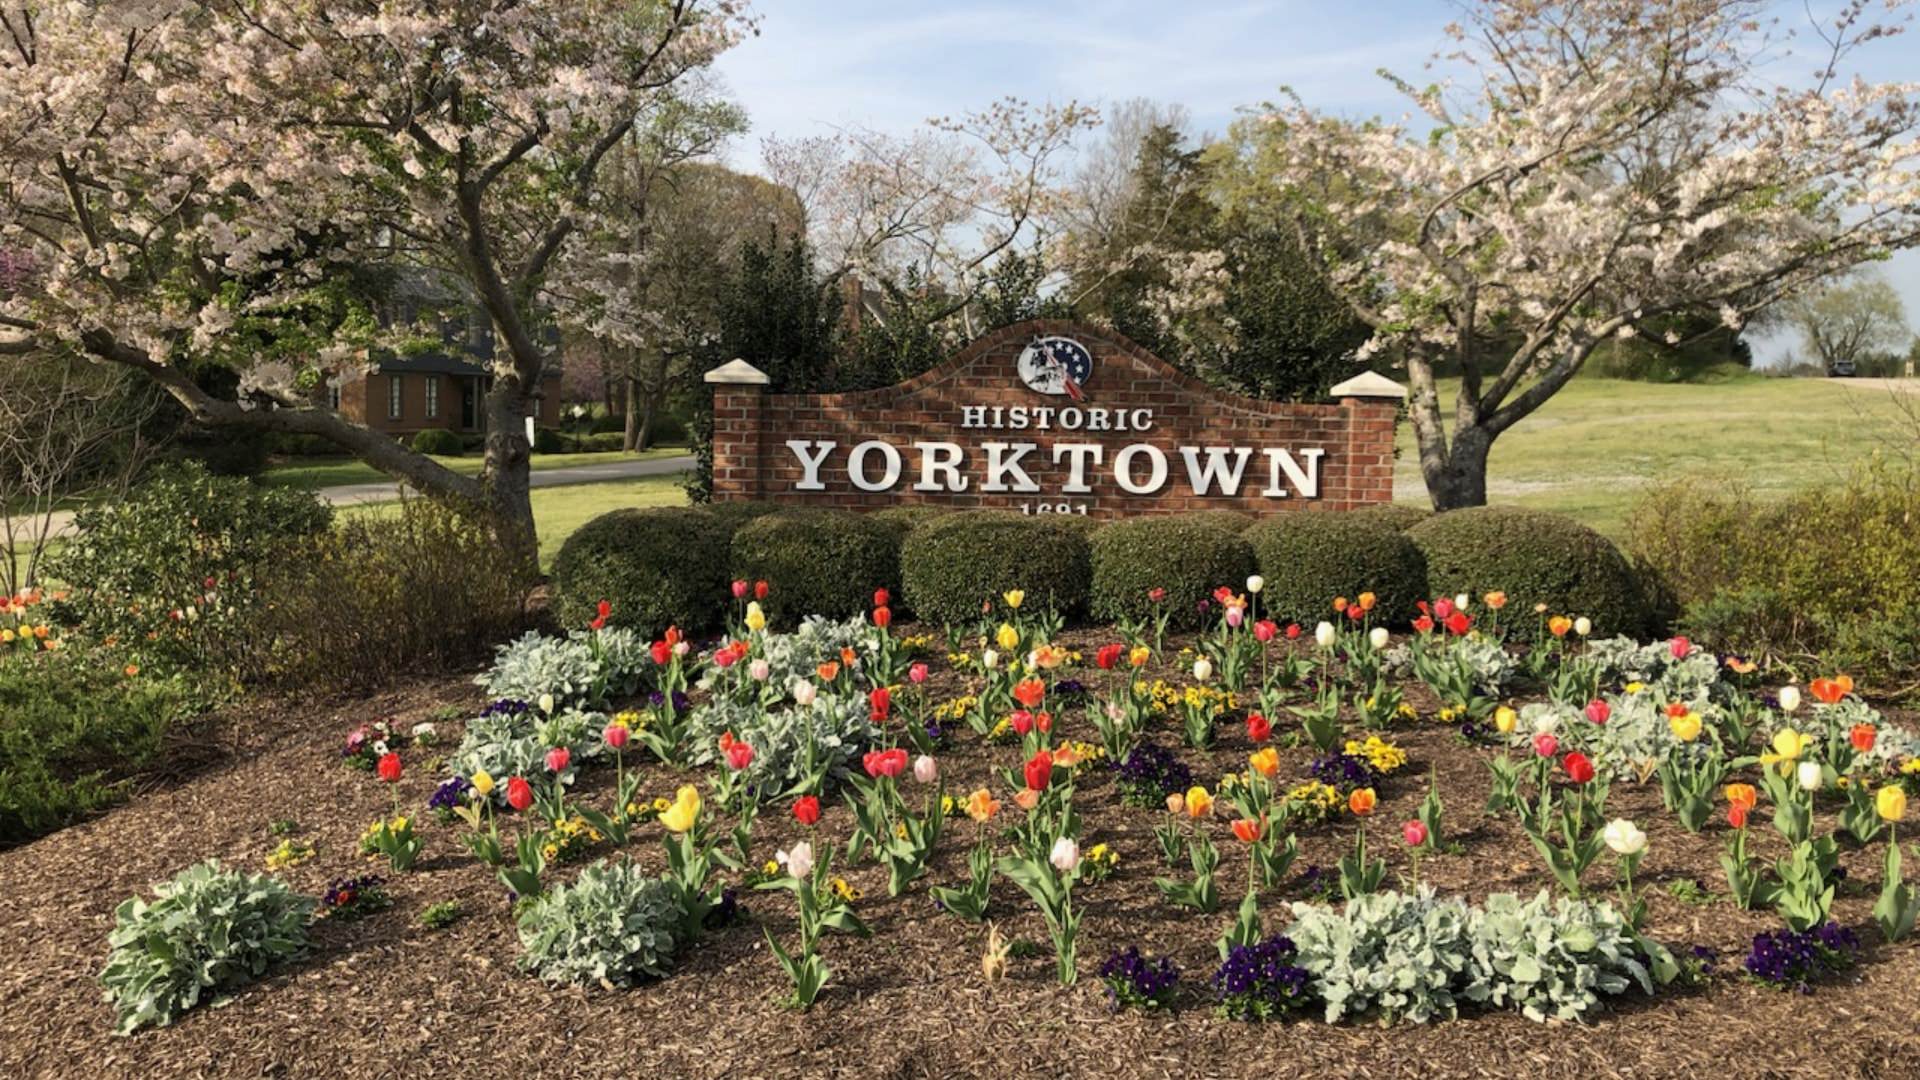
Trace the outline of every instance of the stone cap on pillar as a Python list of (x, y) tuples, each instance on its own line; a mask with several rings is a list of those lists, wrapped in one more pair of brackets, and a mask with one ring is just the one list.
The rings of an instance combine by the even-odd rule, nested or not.
[(1404, 400), (1408, 395), (1407, 389), (1394, 381), (1374, 372), (1364, 372), (1332, 387), (1328, 393), (1335, 398), (1370, 398)]
[(750, 385), (765, 386), (770, 383), (770, 377), (743, 359), (736, 358), (706, 373), (704, 379), (705, 383), (720, 385)]

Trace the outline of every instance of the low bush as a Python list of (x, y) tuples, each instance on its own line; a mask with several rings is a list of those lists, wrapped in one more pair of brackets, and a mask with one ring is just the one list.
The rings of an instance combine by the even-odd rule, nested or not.
[(902, 540), (916, 528), (940, 519), (955, 512), (948, 508), (928, 505), (902, 505), (876, 511), (869, 515), (872, 519), (895, 529)]
[(586, 868), (572, 883), (554, 886), (529, 905), (518, 919), (518, 933), (524, 952), (520, 965), (551, 983), (624, 986), (666, 974), (666, 965), (677, 945), (675, 934), (683, 915), (672, 887), (624, 860), (617, 863), (598, 862)]
[(1920, 540), (1920, 473), (1885, 463), (1862, 469), (1842, 482), (1767, 501), (1735, 478), (1695, 478), (1651, 490), (1628, 518), (1628, 546), (1652, 596), (1683, 632), (1718, 650), (1810, 662), (1887, 685), (1912, 683), (1920, 674)]
[(1607, 538), (1563, 515), (1514, 507), (1474, 507), (1437, 514), (1406, 532), (1426, 556), (1429, 587), (1436, 596), (1463, 593), (1476, 597), (1493, 590), (1503, 591), (1520, 612), (1544, 603), (1551, 612), (1590, 618), (1596, 631), (1603, 635), (1642, 633), (1648, 622), (1646, 608), (1633, 571), (1618, 549)]
[(596, 433), (573, 437), (570, 442), (570, 449), (577, 452), (594, 453), (611, 453), (625, 450), (625, 440), (623, 431), (622, 432)]
[(1432, 517), (1434, 512), (1426, 508), (1399, 504), (1382, 504), (1367, 507), (1351, 512), (1353, 517), (1388, 525), (1399, 530), (1404, 531)]
[[(1213, 524), (1180, 517), (1148, 517), (1109, 524), (1090, 537), (1091, 579), (1090, 607), (1095, 620), (1144, 619), (1162, 607), (1170, 613), (1170, 627), (1193, 629), (1212, 621), (1199, 606), (1219, 586), (1229, 586), (1239, 593), (1256, 566), (1253, 548), (1243, 537)], [(1164, 589), (1164, 599), (1157, 604), (1148, 594), (1154, 589)]]
[(1208, 524), (1235, 534), (1241, 533), (1254, 524), (1257, 520), (1254, 516), (1237, 511), (1225, 510), (1207, 510), (1179, 515), (1179, 520)]
[(410, 444), (413, 451), (423, 454), (449, 456), (459, 455), (463, 449), (463, 442), (459, 434), (445, 429), (429, 428), (417, 432), (413, 437)]
[(954, 624), (979, 617), (983, 603), (994, 602), (1007, 590), (1023, 589), (1034, 607), (1052, 607), (1065, 615), (1086, 610), (1091, 574), (1087, 536), (1079, 529), (1056, 520), (1055, 516), (990, 511), (955, 514), (928, 523), (907, 536), (900, 559), (905, 600), (922, 619)]
[(86, 507), (75, 516), (73, 537), (49, 564), (48, 574), (71, 585), (71, 608), (93, 638), (116, 642), (143, 666), (232, 671), (255, 665), (259, 650), (271, 644), (257, 631), (260, 586), (269, 572), (291, 553), (327, 533), (332, 510), (309, 492), (262, 487), (244, 479), (213, 476), (197, 464), (185, 463), (158, 469), (123, 498)]
[(1429, 592), (1426, 562), (1412, 540), (1391, 525), (1352, 514), (1297, 512), (1271, 515), (1242, 534), (1252, 548), (1266, 585), (1261, 597), (1262, 610), (1277, 620), (1299, 622), (1308, 625), (1332, 616), (1332, 601), (1339, 596), (1354, 597), (1365, 591), (1374, 593), (1380, 618), (1390, 624), (1405, 623), (1415, 615), (1415, 604)]
[(170, 880), (156, 885), (154, 901), (129, 898), (116, 909), (108, 959), (101, 976), (107, 1000), (116, 1008), (118, 1033), (127, 1034), (146, 1026), (165, 1026), (199, 1004), (219, 1002), (240, 987), (261, 977), (271, 966), (298, 957), (307, 950), (309, 919), (316, 905), (313, 899), (296, 894), (275, 877), (224, 870), (212, 860), (188, 868)]
[(255, 633), (274, 647), (251, 654), (252, 666), (241, 674), (252, 681), (305, 683), (320, 679), (350, 687), (378, 686), (408, 674), (465, 665), (528, 622), (525, 600), (534, 582), (531, 569), (507, 554), (486, 523), (463, 509), (422, 498), (404, 500), (397, 514), (354, 517), (304, 545), (263, 577)]
[(762, 607), (775, 623), (791, 627), (810, 614), (836, 619), (860, 615), (870, 609), (875, 589), (899, 590), (900, 536), (895, 528), (854, 511), (825, 509), (792, 509), (758, 517), (742, 526), (733, 534), (731, 564), (734, 578), (768, 582), (772, 588)]
[(702, 509), (709, 513), (726, 527), (730, 536), (732, 531), (759, 517), (794, 507), (769, 501), (753, 500), (730, 500), (706, 504)]
[(0, 721), (0, 845), (25, 842), (120, 801), (131, 778), (157, 758), (172, 727), (202, 707), (180, 681), (129, 677), (101, 659), (76, 650), (0, 659), (0, 701), (7, 705)]
[(581, 627), (593, 619), (601, 599), (613, 604), (609, 625), (624, 627), (655, 636), (673, 624), (690, 633), (713, 630), (726, 611), (729, 598), (728, 561), (720, 554), (729, 550), (735, 525), (705, 509), (665, 507), (611, 511), (586, 523), (565, 541), (553, 562), (550, 601), (553, 614), (562, 626)]
[(532, 446), (532, 452), (543, 454), (564, 453), (567, 448), (567, 438), (561, 431), (548, 427), (537, 427)]

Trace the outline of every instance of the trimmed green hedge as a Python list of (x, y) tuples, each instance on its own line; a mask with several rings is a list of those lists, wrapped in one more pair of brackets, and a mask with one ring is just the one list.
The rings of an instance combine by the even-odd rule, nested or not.
[(1397, 504), (1382, 504), (1352, 511), (1352, 516), (1387, 525), (1400, 531), (1404, 531), (1432, 517), (1434, 512), (1426, 508)]
[(769, 581), (772, 590), (763, 605), (771, 621), (792, 626), (809, 614), (843, 618), (867, 613), (875, 589), (899, 590), (901, 536), (896, 526), (854, 511), (827, 509), (789, 509), (755, 518), (734, 532), (731, 549), (734, 578)]
[(1430, 586), (1436, 596), (1464, 592), (1476, 597), (1493, 590), (1504, 591), (1517, 610), (1526, 611), (1543, 602), (1554, 612), (1591, 618), (1597, 634), (1641, 634), (1647, 625), (1645, 605), (1634, 573), (1618, 549), (1606, 538), (1566, 516), (1514, 507), (1476, 507), (1438, 514), (1407, 531), (1426, 556)]
[(410, 441), (413, 452), (432, 455), (453, 456), (461, 454), (465, 445), (459, 435), (449, 430), (436, 428), (428, 428), (417, 432)]
[(1037, 608), (1049, 605), (1067, 615), (1085, 611), (1091, 575), (1087, 537), (1081, 529), (1048, 515), (1030, 515), (1000, 511), (954, 513), (919, 527), (907, 537), (900, 558), (905, 601), (921, 618), (937, 622), (956, 623), (977, 618), (985, 601), (996, 602), (1005, 591), (1018, 588), (1028, 593), (1027, 603)]
[(1340, 596), (1351, 598), (1369, 590), (1377, 596), (1376, 610), (1387, 623), (1398, 624), (1412, 620), (1416, 603), (1428, 593), (1426, 565), (1419, 548), (1402, 532), (1378, 520), (1351, 513), (1290, 512), (1270, 516), (1242, 534), (1252, 547), (1267, 587), (1260, 598), (1262, 611), (1277, 620), (1311, 624), (1332, 616), (1332, 601)]
[(1212, 620), (1200, 614), (1199, 602), (1209, 598), (1214, 589), (1225, 584), (1240, 593), (1256, 565), (1253, 548), (1239, 535), (1210, 522), (1186, 517), (1151, 517), (1118, 522), (1101, 529), (1091, 536), (1091, 612), (1096, 619), (1106, 621), (1149, 616), (1158, 607), (1148, 597), (1150, 589), (1165, 589), (1163, 604), (1170, 614), (1170, 626), (1189, 630)]
[(872, 512), (867, 516), (892, 528), (902, 540), (916, 528), (954, 513), (950, 508), (928, 505), (903, 505)]
[(1235, 534), (1241, 534), (1258, 520), (1253, 515), (1231, 510), (1206, 510), (1178, 515), (1180, 520), (1208, 524)]
[(759, 517), (793, 508), (775, 502), (752, 500), (730, 500), (706, 504), (703, 509), (725, 525), (730, 532)]
[(728, 553), (735, 528), (730, 523), (703, 509), (665, 507), (615, 510), (587, 522), (564, 542), (553, 563), (550, 603), (556, 619), (563, 627), (580, 627), (592, 619), (598, 602), (604, 598), (613, 604), (611, 623), (650, 635), (657, 635), (673, 624), (690, 633), (717, 629), (727, 609), (730, 582)]

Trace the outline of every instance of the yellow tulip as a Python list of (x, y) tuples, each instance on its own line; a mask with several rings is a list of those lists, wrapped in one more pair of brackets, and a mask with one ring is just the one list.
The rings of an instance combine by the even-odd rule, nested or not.
[(479, 797), (484, 798), (490, 796), (495, 787), (495, 782), (489, 773), (483, 770), (478, 770), (468, 779), (473, 790)]
[(1876, 810), (1882, 819), (1891, 823), (1903, 820), (1907, 809), (1907, 796), (1903, 788), (1896, 784), (1890, 784), (1880, 787), (1876, 794)]
[(745, 618), (746, 625), (750, 631), (759, 631), (765, 628), (767, 620), (763, 610), (757, 601), (751, 601), (747, 606)]
[(1702, 730), (1702, 721), (1700, 715), (1691, 711), (1677, 715), (1669, 715), (1669, 725), (1673, 735), (1683, 743), (1690, 743), (1698, 738)]
[(1130, 652), (1128, 658), (1130, 666), (1137, 668), (1144, 666), (1151, 660), (1152, 652), (1149, 647), (1142, 645), (1134, 647)]
[(667, 810), (660, 814), (659, 819), (664, 827), (675, 833), (685, 833), (694, 826), (698, 818), (702, 803), (699, 789), (692, 785), (684, 785), (677, 790), (675, 800)]
[(1019, 641), (1019, 635), (1015, 628), (1008, 624), (1003, 623), (998, 629), (996, 636), (996, 642), (1003, 651), (1011, 651), (1018, 647)]
[(1496, 709), (1494, 716), (1494, 723), (1497, 730), (1503, 734), (1511, 734), (1515, 728), (1517, 721), (1517, 712), (1510, 707), (1503, 705)]
[(1763, 765), (1781, 764), (1784, 771), (1792, 771), (1786, 767), (1799, 759), (1811, 743), (1811, 738), (1798, 732), (1791, 728), (1784, 728), (1771, 739), (1771, 750), (1762, 754), (1760, 760)]
[(1010, 609), (1018, 610), (1024, 601), (1025, 595), (1024, 590), (1014, 589), (1003, 594), (1003, 599)]
[(1203, 787), (1195, 785), (1187, 792), (1185, 798), (1185, 810), (1191, 818), (1198, 818), (1208, 816), (1211, 812), (1214, 800), (1211, 794)]
[(1268, 778), (1273, 777), (1277, 772), (1279, 765), (1279, 759), (1276, 749), (1272, 747), (1267, 747), (1249, 755), (1249, 763), (1253, 770)]

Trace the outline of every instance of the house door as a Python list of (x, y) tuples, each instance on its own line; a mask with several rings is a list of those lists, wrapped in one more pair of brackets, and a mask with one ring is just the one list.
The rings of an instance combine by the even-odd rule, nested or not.
[(465, 430), (473, 430), (479, 427), (479, 397), (476, 379), (462, 379), (460, 383), (461, 389), (461, 427)]

